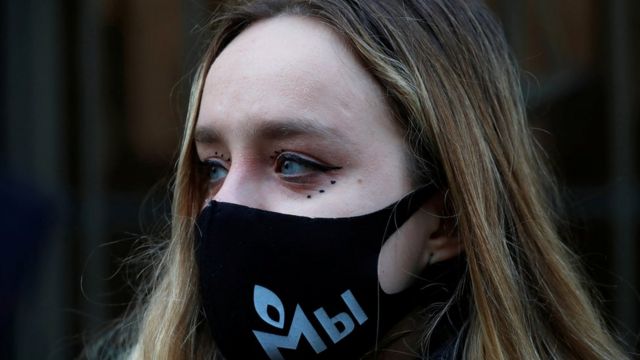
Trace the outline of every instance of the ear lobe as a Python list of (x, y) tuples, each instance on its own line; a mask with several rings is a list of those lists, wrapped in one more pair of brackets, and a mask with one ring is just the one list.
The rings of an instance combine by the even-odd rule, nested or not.
[(423, 257), (423, 266), (427, 266), (435, 263), (453, 258), (462, 253), (464, 249), (462, 243), (454, 236), (447, 236), (443, 235), (436, 238), (429, 239), (426, 248), (430, 251)]

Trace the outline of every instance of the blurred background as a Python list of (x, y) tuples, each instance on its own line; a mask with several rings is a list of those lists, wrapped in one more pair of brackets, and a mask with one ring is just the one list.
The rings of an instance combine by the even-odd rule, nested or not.
[[(121, 266), (139, 238), (162, 233), (168, 208), (168, 186), (185, 115), (188, 90), (195, 62), (204, 43), (202, 29), (217, 0), (2, 0), (0, 34), (0, 210), (0, 359), (68, 359), (78, 355), (86, 338), (123, 313), (133, 293), (130, 283), (135, 283), (135, 272)], [(523, 71), (523, 85), (533, 127), (559, 177), (567, 207), (567, 240), (580, 256), (595, 287), (610, 326), (625, 341), (628, 351), (640, 351), (640, 284), (639, 267), (640, 195), (639, 102), (640, 2), (633, 0), (494, 0), (489, 3), (503, 23)]]

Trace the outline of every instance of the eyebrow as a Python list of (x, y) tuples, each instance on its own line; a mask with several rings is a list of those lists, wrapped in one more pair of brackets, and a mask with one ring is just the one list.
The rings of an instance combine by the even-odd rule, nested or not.
[[(297, 137), (314, 137), (328, 140), (339, 143), (350, 143), (349, 139), (339, 131), (333, 128), (325, 126), (313, 120), (300, 118), (294, 119), (283, 119), (260, 122), (256, 127), (249, 130), (250, 135), (267, 140), (280, 140)], [(197, 143), (210, 144), (214, 144), (223, 142), (223, 136), (217, 129), (211, 126), (197, 126), (194, 133), (194, 139)]]

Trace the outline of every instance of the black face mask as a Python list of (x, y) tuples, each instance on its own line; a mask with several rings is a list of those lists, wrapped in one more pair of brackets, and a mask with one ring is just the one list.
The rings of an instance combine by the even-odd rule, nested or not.
[(276, 213), (234, 204), (211, 201), (198, 217), (196, 225), (196, 254), (200, 277), (201, 298), (213, 338), (224, 357), (230, 360), (255, 359), (356, 359), (375, 348), (379, 338), (424, 299), (418, 285), (393, 295), (387, 294), (380, 288), (377, 275), (378, 259), (382, 244), (437, 190), (432, 185), (414, 191), (396, 203), (370, 214), (345, 218), (313, 218)]

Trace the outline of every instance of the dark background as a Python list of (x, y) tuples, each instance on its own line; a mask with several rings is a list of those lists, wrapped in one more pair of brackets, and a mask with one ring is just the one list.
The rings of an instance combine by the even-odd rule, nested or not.
[[(0, 137), (0, 359), (68, 359), (78, 354), (86, 338), (122, 313), (131, 297), (137, 269), (121, 265), (141, 237), (161, 234), (166, 224), (168, 185), (181, 133), (190, 79), (202, 42), (201, 29), (216, 1), (190, 0), (2, 0), (0, 12)], [(638, 352), (640, 327), (639, 224), (639, 137), (639, 65), (640, 2), (633, 0), (489, 0), (501, 19), (523, 70), (523, 87), (527, 95), (531, 124), (560, 180), (567, 207), (567, 240), (580, 256), (595, 286), (610, 325), (626, 343), (629, 350)]]

